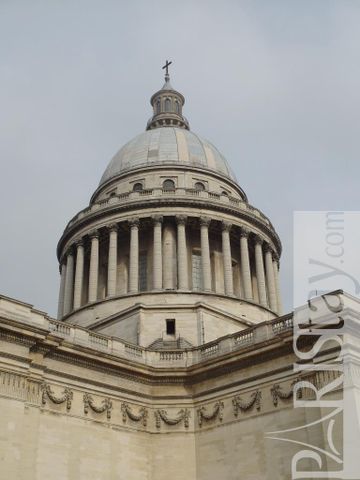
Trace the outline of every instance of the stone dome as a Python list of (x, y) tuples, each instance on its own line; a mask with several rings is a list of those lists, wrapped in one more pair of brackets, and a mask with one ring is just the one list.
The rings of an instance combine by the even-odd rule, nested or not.
[(177, 127), (164, 127), (146, 131), (137, 136), (122, 147), (119, 151), (113, 158), (106, 169), (99, 184), (102, 185), (112, 178), (136, 168), (141, 167), (161, 165), (179, 165), (199, 167), (209, 170), (227, 177), (236, 182), (236, 178), (224, 156), (218, 151), (216, 147), (206, 140), (186, 129)]

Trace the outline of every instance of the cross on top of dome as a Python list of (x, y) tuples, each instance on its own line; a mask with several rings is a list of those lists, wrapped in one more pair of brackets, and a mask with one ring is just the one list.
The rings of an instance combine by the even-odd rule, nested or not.
[(151, 97), (151, 104), (153, 107), (153, 116), (148, 122), (146, 130), (162, 127), (177, 127), (189, 130), (189, 124), (186, 118), (182, 114), (182, 109), (185, 102), (184, 96), (179, 92), (174, 89), (170, 83), (169, 66), (174, 62), (166, 60), (165, 65), (161, 68), (166, 70), (165, 77), (165, 83), (162, 88)]

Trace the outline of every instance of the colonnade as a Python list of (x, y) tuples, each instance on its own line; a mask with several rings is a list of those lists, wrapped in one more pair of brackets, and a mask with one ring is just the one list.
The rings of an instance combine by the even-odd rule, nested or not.
[[(248, 228), (240, 227), (240, 270), (243, 299), (250, 301), (258, 301), (259, 304), (280, 314), (282, 310), (281, 304), (277, 255), (261, 236), (253, 233)], [(88, 257), (88, 268), (85, 269), (84, 239), (78, 240), (68, 251), (62, 260), (60, 268), (61, 278), (59, 299), (58, 318), (68, 315), (73, 310), (80, 308), (83, 296), (85, 270), (88, 274), (87, 303), (98, 301), (99, 263), (99, 231), (95, 230), (87, 234), (90, 240), (90, 253)], [(173, 253), (171, 241), (164, 241), (163, 216), (157, 215), (152, 218), (153, 224), (152, 286), (149, 290), (159, 291), (164, 290), (190, 291), (190, 286), (187, 238), (187, 217), (183, 215), (176, 216), (177, 235), (176, 240), (177, 280), (172, 274), (172, 268), (163, 268)], [(108, 297), (116, 296), (117, 282), (119, 224), (107, 225), (108, 232), (106, 293)], [(231, 232), (235, 225), (227, 221), (222, 223), (222, 248), (225, 296), (234, 296), (233, 258), (235, 243), (231, 238)], [(199, 217), (200, 231), (202, 287), (203, 292), (212, 292), (212, 270), (209, 231), (212, 220), (208, 217)], [(140, 218), (134, 218), (128, 221), (130, 232), (128, 293), (139, 293), (139, 240)], [(257, 299), (256, 299), (252, 279), (255, 275), (256, 281)]]

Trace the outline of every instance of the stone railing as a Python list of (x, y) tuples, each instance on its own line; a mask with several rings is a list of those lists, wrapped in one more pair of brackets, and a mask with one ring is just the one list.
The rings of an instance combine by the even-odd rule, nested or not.
[(175, 364), (180, 367), (185, 367), (203, 362), (231, 352), (252, 348), (257, 344), (276, 338), (280, 335), (291, 334), (293, 326), (292, 314), (268, 322), (264, 322), (260, 324), (196, 347), (184, 349), (169, 348), (165, 350), (152, 350), (112, 337), (77, 326), (68, 324), (51, 319), (43, 313), (35, 310), (29, 305), (0, 295), (0, 324), (3, 320), (6, 323), (13, 322), (26, 328), (26, 325), (39, 328), (44, 336), (59, 337), (64, 342), (103, 352), (123, 358), (130, 359), (136, 362), (152, 366), (161, 366), (166, 367)]
[(160, 188), (156, 188), (139, 191), (122, 193), (97, 202), (81, 211), (71, 219), (67, 226), (67, 229), (77, 222), (83, 219), (97, 211), (114, 206), (143, 200), (148, 197), (157, 198), (162, 198), (166, 197), (173, 198), (175, 197), (179, 199), (192, 197), (193, 198), (202, 199), (206, 201), (210, 201), (216, 204), (230, 205), (232, 207), (242, 211), (246, 211), (250, 212), (266, 225), (272, 227), (271, 222), (262, 212), (241, 199), (226, 195), (213, 192), (203, 191), (199, 191), (194, 189), (178, 188), (174, 190), (168, 190)]

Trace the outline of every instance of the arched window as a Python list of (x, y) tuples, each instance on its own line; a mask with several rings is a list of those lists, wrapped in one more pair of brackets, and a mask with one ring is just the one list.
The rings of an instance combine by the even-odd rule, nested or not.
[(195, 185), (195, 190), (200, 191), (204, 191), (205, 189), (205, 185), (201, 182), (196, 182)]
[(170, 112), (171, 110), (171, 100), (168, 98), (166, 98), (165, 103), (165, 110), (166, 112)]
[(171, 191), (175, 190), (175, 182), (173, 180), (169, 179), (168, 179), (163, 182), (163, 190), (169, 190), (167, 191), (173, 190)]
[(176, 99), (175, 104), (175, 110), (177, 114), (180, 114), (180, 106), (178, 101)]
[(160, 114), (161, 110), (161, 106), (160, 99), (158, 99), (156, 103), (156, 114)]
[(136, 192), (142, 191), (143, 190), (143, 186), (142, 183), (138, 182), (139, 183), (135, 183), (133, 187), (133, 191)]

